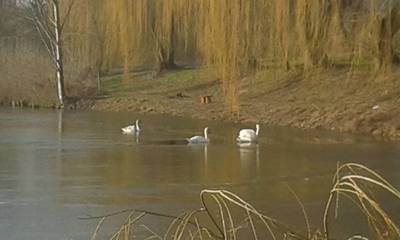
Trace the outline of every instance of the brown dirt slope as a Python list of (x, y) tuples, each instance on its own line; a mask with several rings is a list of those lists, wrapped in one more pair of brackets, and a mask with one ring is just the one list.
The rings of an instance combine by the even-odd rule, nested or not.
[[(272, 125), (287, 126), (305, 129), (322, 129), (346, 132), (372, 134), (378, 138), (391, 139), (400, 139), (400, 84), (398, 80), (399, 74), (391, 74), (390, 77), (374, 76), (370, 74), (350, 74), (346, 71), (337, 70), (333, 71), (316, 71), (305, 74), (291, 73), (279, 74), (279, 72), (269, 73), (260, 73), (255, 76), (242, 79), (240, 93), (240, 113), (232, 114), (224, 103), (219, 79), (210, 74), (210, 70), (198, 69), (188, 69), (165, 73), (156, 78), (146, 72), (138, 72), (125, 77), (119, 76), (108, 77), (102, 80), (103, 96), (96, 101), (92, 108), (96, 110), (119, 111), (151, 112), (198, 118), (248, 122), (258, 122)], [(211, 104), (201, 104), (201, 96), (211, 96)]]

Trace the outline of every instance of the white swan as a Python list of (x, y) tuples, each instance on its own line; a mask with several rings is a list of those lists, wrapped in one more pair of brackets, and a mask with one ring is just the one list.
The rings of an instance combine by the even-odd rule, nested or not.
[(259, 132), (260, 128), (259, 124), (256, 124), (256, 130), (250, 129), (244, 129), (240, 130), (239, 135), (237, 138), (237, 141), (240, 142), (257, 142)]
[(189, 142), (188, 143), (194, 144), (199, 143), (205, 143), (209, 142), (208, 133), (208, 128), (207, 126), (204, 130), (204, 137), (202, 136), (196, 136), (189, 138), (185, 139)]
[(121, 128), (122, 132), (125, 134), (130, 134), (139, 133), (140, 129), (139, 124), (139, 120), (136, 120), (136, 121), (135, 125), (129, 125), (123, 128)]

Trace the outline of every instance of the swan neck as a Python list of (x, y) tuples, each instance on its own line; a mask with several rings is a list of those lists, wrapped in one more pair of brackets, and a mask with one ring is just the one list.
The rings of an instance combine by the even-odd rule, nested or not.
[(136, 130), (137, 130), (141, 129), (139, 127), (139, 121), (137, 119), (136, 123), (135, 128), (136, 126)]
[(208, 139), (208, 134), (207, 129), (208, 128), (204, 129), (204, 133), (205, 139)]
[(256, 134), (258, 137), (259, 133), (260, 128), (258, 124), (256, 127)]

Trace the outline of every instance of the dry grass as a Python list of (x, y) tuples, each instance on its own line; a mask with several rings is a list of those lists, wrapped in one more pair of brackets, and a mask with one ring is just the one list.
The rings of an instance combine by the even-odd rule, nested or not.
[[(0, 40), (0, 103), (9, 105), (12, 101), (27, 108), (33, 105), (47, 107), (54, 106), (57, 101), (54, 68), (47, 53), (41, 47), (40, 43), (33, 36), (33, 39), (15, 39), (16, 48), (12, 48), (12, 41)], [(69, 97), (88, 97), (93, 96), (96, 92), (96, 82), (97, 74), (96, 70), (90, 67), (90, 63), (86, 63), (81, 59), (82, 55), (76, 52), (67, 51), (66, 58), (65, 75), (68, 80), (66, 83), (66, 89)]]
[[(123, 68), (127, 74), (138, 66), (147, 66), (159, 71), (166, 67), (172, 67), (176, 64), (200, 64), (213, 66), (218, 72), (227, 106), (233, 112), (239, 112), (241, 85), (244, 79), (263, 71), (276, 71), (275, 77), (263, 81), (276, 81), (280, 74), (296, 71), (302, 74), (304, 80), (317, 68), (345, 68), (350, 74), (356, 71), (373, 72), (378, 76), (391, 74), (398, 54), (395, 50), (396, 40), (400, 27), (400, 1), (356, 0), (352, 1), (334, 0), (311, 1), (305, 0), (249, 0), (227, 1), (205, 0), (200, 1), (186, 0), (83, 0), (76, 1), (64, 29), (66, 51), (70, 56), (70, 67), (72, 76), (66, 79), (66, 83), (73, 81), (83, 75)], [(62, 2), (67, 7), (71, 0)], [(79, 74), (71, 70), (79, 68)], [(46, 64), (46, 60), (41, 59), (41, 64)]]
[[(281, 0), (253, 0), (225, 1), (205, 0), (201, 1), (183, 0), (143, 0), (131, 1), (127, 0), (103, 1), (85, 0), (80, 3), (83, 7), (78, 7), (69, 25), (70, 31), (82, 33), (95, 33), (96, 40), (84, 40), (88, 43), (77, 45), (100, 62), (104, 69), (123, 67), (127, 73), (137, 65), (152, 65), (159, 70), (161, 62), (174, 63), (201, 63), (214, 66), (218, 69), (227, 105), (234, 113), (239, 111), (241, 80), (259, 71), (272, 70), (289, 72), (295, 70), (305, 73), (304, 78), (316, 68), (327, 68), (346, 67), (349, 72), (360, 71), (371, 71), (381, 74), (390, 74), (394, 63), (394, 39), (400, 28), (399, 1), (357, 0), (353, 1), (335, 0), (312, 1), (302, 0), (297, 1)], [(265, 79), (265, 81), (273, 81), (276, 79)]]
[(400, 228), (392, 219), (388, 213), (384, 210), (375, 195), (373, 190), (377, 188), (381, 188), (394, 197), (398, 202), (400, 199), (400, 191), (375, 172), (362, 165), (356, 164), (346, 164), (339, 167), (335, 175), (334, 181), (335, 183), (327, 203), (324, 216), (324, 230), (326, 238), (329, 239), (329, 214), (335, 202), (335, 196), (336, 198), (336, 212), (338, 209), (339, 196), (344, 196), (351, 199), (360, 209), (364, 214), (368, 221), (371, 230), (374, 235), (375, 239), (400, 239)]
[(25, 43), (22, 41), (18, 41), (19, 46), (18, 49), (14, 50), (7, 48), (8, 44), (3, 42), (6, 47), (0, 48), (0, 94), (2, 102), (9, 103), (12, 101), (19, 102), (23, 102), (27, 105), (31, 103), (49, 106), (55, 98), (55, 91), (51, 90), (55, 87), (55, 82), (52, 81), (53, 77), (51, 73), (51, 66), (48, 57), (42, 52), (33, 46)]
[[(307, 224), (307, 233), (298, 232), (292, 227), (264, 214), (238, 196), (228, 191), (222, 190), (203, 190), (200, 194), (202, 208), (192, 211), (183, 213), (175, 218), (171, 216), (139, 210), (132, 210), (125, 223), (114, 233), (110, 239), (115, 240), (122, 240), (135, 239), (133, 231), (139, 228), (144, 228), (150, 235), (147, 239), (172, 239), (176, 240), (185, 239), (225, 239), (229, 240), (244, 239), (273, 239), (322, 240), (331, 239), (332, 233), (328, 231), (328, 221), (330, 212), (334, 203), (339, 204), (339, 196), (349, 197), (364, 214), (368, 221), (374, 239), (400, 239), (399, 227), (383, 209), (380, 203), (374, 197), (374, 191), (377, 187), (394, 196), (396, 200), (400, 200), (400, 192), (393, 186), (375, 172), (361, 165), (351, 163), (339, 166), (334, 178), (334, 185), (327, 203), (324, 218), (324, 234), (320, 234), (318, 230), (313, 233), (308, 225), (307, 215), (298, 197), (294, 194), (302, 207)], [(164, 235), (159, 235), (146, 226), (139, 222), (147, 215), (170, 218), (174, 218)], [(354, 235), (351, 239), (369, 239), (360, 235)], [(99, 230), (98, 226), (91, 240), (95, 240)], [(100, 226), (106, 217), (100, 217)], [(335, 211), (341, 209), (336, 204)]]

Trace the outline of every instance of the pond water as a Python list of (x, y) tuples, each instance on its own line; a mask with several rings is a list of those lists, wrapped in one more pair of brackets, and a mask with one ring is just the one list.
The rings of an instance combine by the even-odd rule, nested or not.
[[(88, 215), (103, 215), (126, 209), (142, 209), (178, 216), (182, 211), (200, 208), (199, 192), (204, 189), (225, 189), (235, 193), (251, 203), (260, 211), (304, 230), (303, 213), (289, 187), (295, 192), (304, 205), (313, 227), (320, 228), (323, 211), (332, 183), (332, 177), (338, 163), (352, 162), (361, 163), (379, 172), (398, 187), (400, 183), (400, 143), (377, 142), (369, 137), (261, 126), (259, 144), (250, 146), (237, 146), (235, 139), (239, 128), (253, 126), (211, 121), (203, 121), (159, 115), (140, 115), (132, 113), (119, 113), (67, 111), (0, 109), (0, 239), (90, 239), (99, 219), (83, 220), (78, 219)], [(354, 224), (357, 209), (347, 209), (340, 214), (339, 235), (346, 236), (366, 229), (362, 222)], [(185, 138), (202, 133), (205, 126), (209, 126), (211, 142), (207, 145), (191, 146), (184, 143)], [(140, 119), (142, 123), (142, 130), (138, 138), (121, 134), (120, 128), (135, 120)], [(100, 233), (103, 238), (123, 222), (126, 214), (107, 219)], [(167, 221), (158, 217), (145, 217), (144, 222), (159, 234), (166, 230)], [(398, 201), (387, 201), (389, 211), (400, 212)]]

